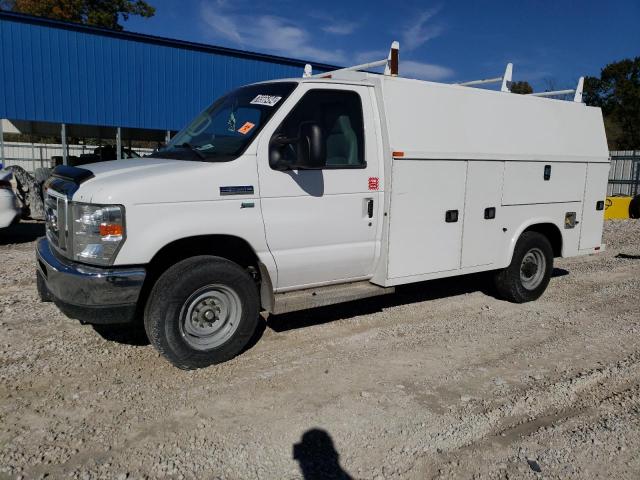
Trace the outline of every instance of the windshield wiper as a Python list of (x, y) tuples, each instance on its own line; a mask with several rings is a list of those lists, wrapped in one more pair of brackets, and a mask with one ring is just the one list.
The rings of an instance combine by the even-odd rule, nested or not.
[(180, 145), (180, 147), (186, 148), (193, 152), (194, 153), (202, 160), (206, 160), (206, 156), (196, 148), (189, 143), (185, 142)]

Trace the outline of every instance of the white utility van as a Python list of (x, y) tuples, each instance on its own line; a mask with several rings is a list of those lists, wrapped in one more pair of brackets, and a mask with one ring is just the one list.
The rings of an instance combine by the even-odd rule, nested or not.
[[(609, 161), (601, 110), (583, 105), (579, 90), (575, 102), (509, 93), (508, 70), (499, 92), (472, 87), (475, 83), (451, 85), (397, 77), (397, 44), (385, 60), (320, 75), (254, 84), (235, 90), (215, 102), (151, 158), (115, 161), (56, 169), (46, 185), (47, 236), (37, 243), (38, 285), (42, 300), (52, 300), (69, 316), (92, 324), (123, 323), (142, 319), (150, 341), (167, 359), (180, 368), (197, 368), (230, 359), (243, 349), (256, 329), (260, 312), (281, 313), (389, 293), (398, 285), (483, 271), (494, 271), (497, 291), (509, 301), (524, 302), (539, 298), (549, 283), (554, 258), (590, 254), (600, 251)], [(385, 75), (358, 71), (386, 63)]]

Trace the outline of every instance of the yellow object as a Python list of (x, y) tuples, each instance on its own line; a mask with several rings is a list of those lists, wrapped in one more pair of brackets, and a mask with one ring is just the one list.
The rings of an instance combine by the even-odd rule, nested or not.
[(605, 211), (604, 215), (605, 219), (629, 219), (629, 205), (633, 197), (627, 196), (617, 196), (615, 197), (607, 197), (605, 203)]

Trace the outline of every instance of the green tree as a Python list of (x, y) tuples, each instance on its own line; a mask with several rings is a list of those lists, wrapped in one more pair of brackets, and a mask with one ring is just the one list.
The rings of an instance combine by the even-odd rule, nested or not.
[(153, 17), (156, 9), (143, 0), (0, 0), (0, 7), (17, 12), (61, 20), (97, 26), (117, 30), (122, 30), (121, 19), (125, 21), (132, 15), (138, 15), (146, 18)]
[(603, 68), (599, 77), (586, 77), (584, 85), (584, 100), (588, 105), (599, 106), (602, 110), (610, 149), (640, 149), (640, 57), (612, 63)]
[(517, 82), (512, 82), (511, 87), (511, 91), (512, 93), (521, 94), (528, 94), (533, 93), (533, 89), (531, 85), (526, 81), (515, 81)]

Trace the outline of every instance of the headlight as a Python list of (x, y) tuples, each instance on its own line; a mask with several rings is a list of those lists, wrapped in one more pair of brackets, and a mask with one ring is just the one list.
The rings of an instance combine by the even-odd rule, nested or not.
[(77, 261), (101, 265), (108, 265), (112, 264), (119, 249), (125, 238), (124, 207), (117, 205), (94, 205), (72, 202), (73, 234), (73, 258)]

